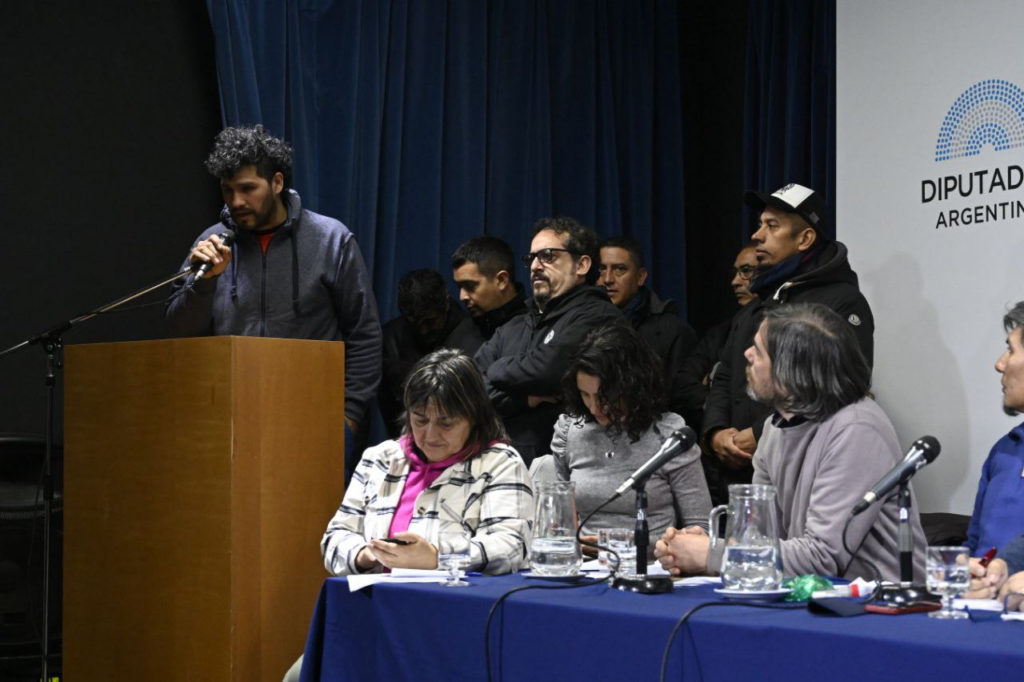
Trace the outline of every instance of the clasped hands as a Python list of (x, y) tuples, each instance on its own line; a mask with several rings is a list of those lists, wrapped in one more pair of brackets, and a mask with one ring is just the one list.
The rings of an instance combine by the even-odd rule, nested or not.
[(372, 539), (367, 546), (363, 547), (357, 555), (355, 562), (360, 571), (366, 572), (380, 565), (389, 568), (403, 568), (434, 569), (438, 568), (437, 548), (422, 537), (414, 533), (406, 532), (394, 534), (395, 538), (408, 541), (408, 545), (400, 545), (387, 542), (381, 539)]
[(710, 442), (711, 447), (715, 455), (731, 468), (740, 469), (749, 467), (757, 445), (752, 428), (740, 430), (733, 428), (724, 428), (714, 432)]
[(706, 574), (708, 570), (708, 557), (710, 545), (710, 539), (706, 531), (696, 525), (680, 530), (672, 527), (668, 528), (655, 545), (654, 556), (667, 571), (673, 576)]

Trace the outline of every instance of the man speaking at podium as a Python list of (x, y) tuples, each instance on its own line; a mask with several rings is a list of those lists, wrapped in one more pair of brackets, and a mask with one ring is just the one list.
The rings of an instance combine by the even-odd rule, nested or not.
[[(292, 150), (285, 141), (270, 136), (261, 125), (229, 128), (219, 133), (205, 166), (219, 181), (225, 204), (218, 223), (205, 230), (197, 239), (183, 266), (197, 268), (206, 263), (209, 271), (178, 285), (165, 314), (173, 333), (178, 336), (234, 335), (345, 341), (345, 393), (346, 455), (351, 454), (357, 431), (376, 392), (381, 377), (381, 329), (371, 283), (354, 236), (340, 221), (303, 209), (299, 195), (291, 187)], [(353, 457), (345, 457), (349, 469), (354, 465)]]

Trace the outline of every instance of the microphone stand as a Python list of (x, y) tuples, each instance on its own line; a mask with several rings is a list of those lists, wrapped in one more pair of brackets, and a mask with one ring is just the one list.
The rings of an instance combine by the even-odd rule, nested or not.
[(49, 682), (50, 634), (49, 611), (50, 587), (52, 511), (54, 495), (52, 469), (55, 391), (57, 380), (57, 371), (63, 367), (63, 333), (75, 326), (100, 314), (111, 311), (148, 293), (189, 275), (193, 271), (187, 268), (154, 284), (79, 316), (60, 323), (45, 331), (0, 352), (0, 358), (26, 346), (38, 344), (46, 353), (46, 368), (44, 378), (46, 390), (46, 419), (43, 491), (44, 526), (43, 533), (42, 629), (41, 638), (41, 681)]
[(928, 592), (925, 586), (913, 585), (913, 542), (910, 524), (911, 497), (908, 479), (900, 484), (898, 495), (899, 515), (898, 544), (900, 556), (900, 583), (896, 585), (888, 585), (880, 587), (878, 595), (874, 601), (897, 606), (903, 606), (913, 603), (928, 602), (941, 603), (941, 598)]
[(617, 576), (612, 583), (613, 588), (625, 591), (646, 594), (656, 594), (672, 592), (674, 585), (672, 579), (668, 576), (647, 576), (647, 550), (649, 542), (649, 530), (646, 511), (647, 507), (647, 495), (645, 489), (645, 481), (635, 483), (633, 487), (636, 491), (636, 524), (634, 538), (636, 549), (636, 576)]

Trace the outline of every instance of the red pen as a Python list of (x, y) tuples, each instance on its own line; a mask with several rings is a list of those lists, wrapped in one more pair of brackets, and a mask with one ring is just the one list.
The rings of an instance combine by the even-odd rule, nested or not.
[(997, 547), (993, 547), (982, 556), (979, 562), (980, 566), (987, 567), (990, 561), (995, 557), (997, 553)]

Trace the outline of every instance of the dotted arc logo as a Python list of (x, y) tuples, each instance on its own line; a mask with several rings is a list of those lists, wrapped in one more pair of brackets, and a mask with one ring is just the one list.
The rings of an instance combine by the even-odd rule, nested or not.
[(940, 162), (952, 159), (978, 155), (984, 146), (991, 145), (998, 151), (1024, 146), (1024, 90), (1009, 81), (998, 79), (988, 79), (973, 85), (960, 95), (949, 110), (941, 126), (936, 144), (935, 161)]

